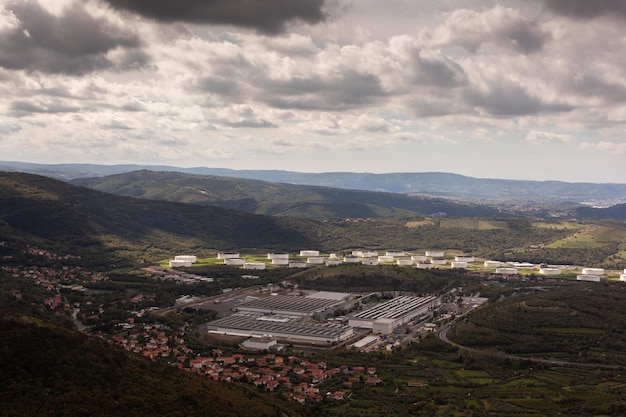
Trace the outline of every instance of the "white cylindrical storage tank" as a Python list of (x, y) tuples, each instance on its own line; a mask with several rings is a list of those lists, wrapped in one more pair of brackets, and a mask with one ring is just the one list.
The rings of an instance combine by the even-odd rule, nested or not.
[(277, 259), (281, 259), (288, 260), (289, 258), (289, 253), (281, 252), (277, 253), (268, 253), (267, 258), (271, 260)]
[(220, 252), (222, 253), (218, 253), (217, 258), (221, 260), (232, 258), (240, 258), (240, 254), (239, 253), (231, 252)]
[(196, 263), (197, 261), (197, 257), (193, 255), (177, 255), (179, 256), (175, 256), (174, 260), (189, 261), (192, 263)]
[(262, 270), (266, 269), (266, 264), (261, 262), (248, 262), (243, 264), (243, 268), (245, 269), (254, 270)]
[(343, 258), (343, 262), (346, 263), (358, 263), (360, 262), (360, 258), (356, 256), (346, 256)]
[(224, 265), (235, 266), (240, 266), (244, 265), (245, 261), (243, 258), (228, 258), (224, 259)]
[(496, 268), (496, 273), (501, 274), (517, 274), (517, 270), (516, 268), (498, 267), (500, 268)]
[(397, 265), (402, 266), (412, 266), (414, 262), (413, 260), (409, 259), (397, 259), (396, 261)]
[(559, 275), (561, 274), (561, 270), (558, 268), (551, 268), (547, 267), (545, 268), (540, 268), (539, 273), (545, 275)]
[(452, 262), (451, 263), (451, 268), (467, 268), (468, 264), (467, 262), (461, 261), (454, 261)]
[(379, 262), (383, 262), (388, 263), (394, 262), (394, 258), (393, 256), (389, 256), (383, 255), (385, 256), (378, 256), (378, 258), (377, 258)]
[(600, 282), (600, 275), (592, 274), (581, 274), (577, 275), (577, 280), (580, 281), (596, 282)]
[(603, 268), (583, 268), (582, 270), (582, 274), (585, 275), (597, 275), (599, 276), (604, 275), (605, 272)]
[(412, 255), (411, 258), (413, 261), (422, 262), (426, 261), (427, 259), (427, 257), (423, 255)]
[(484, 266), (487, 267), (497, 268), (501, 266), (501, 262), (499, 261), (495, 261), (487, 260), (485, 261), (484, 262)]
[(315, 250), (301, 250), (300, 252), (300, 256), (305, 257), (318, 257), (319, 255), (319, 251)]
[(426, 251), (425, 252), (425, 256), (430, 257), (436, 258), (440, 258), (444, 257), (445, 251), (437, 250), (428, 250)]
[(325, 258), (313, 256), (315, 257), (310, 257), (307, 259), (307, 263), (310, 264), (322, 264), (324, 263), (324, 259)]
[(170, 268), (179, 267), (190, 267), (192, 266), (192, 262), (188, 260), (170, 260), (169, 262), (169, 266)]
[(470, 263), (475, 262), (475, 257), (471, 256), (455, 256), (455, 261), (462, 262)]

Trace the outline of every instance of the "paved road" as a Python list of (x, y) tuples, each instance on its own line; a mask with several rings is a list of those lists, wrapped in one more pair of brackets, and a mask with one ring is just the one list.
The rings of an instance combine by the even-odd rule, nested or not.
[(444, 342), (460, 349), (478, 353), (484, 356), (492, 356), (498, 358), (523, 361), (529, 361), (533, 363), (543, 364), (553, 366), (583, 368), (600, 369), (615, 370), (623, 370), (624, 366), (611, 365), (592, 363), (585, 363), (562, 361), (546, 359), (525, 357), (521, 356), (505, 354), (504, 352), (492, 352), (463, 346), (450, 340), (448, 337), (448, 332), (460, 317), (445, 325), (436, 332), (437, 337)]

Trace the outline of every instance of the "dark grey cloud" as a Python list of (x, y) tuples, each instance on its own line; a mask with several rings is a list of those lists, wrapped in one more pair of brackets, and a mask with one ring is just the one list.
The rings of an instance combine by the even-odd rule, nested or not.
[(61, 16), (53, 15), (41, 7), (37, 1), (13, 1), (5, 7), (13, 13), (19, 22), (19, 26), (0, 32), (0, 66), (8, 69), (36, 71), (48, 73), (83, 74), (99, 69), (142, 65), (147, 61), (147, 57), (140, 53), (127, 56), (127, 61), (119, 63), (112, 62), (107, 56), (107, 52), (120, 48), (134, 49), (140, 47), (141, 43), (138, 37), (102, 18), (96, 18), (87, 13), (81, 5), (77, 3), (71, 8), (66, 9)]
[(626, 1), (622, 0), (540, 0), (547, 8), (559, 14), (575, 18), (584, 19), (589, 19), (604, 15), (626, 18)]
[(175, 22), (184, 22), (200, 24), (224, 24), (250, 28), (267, 34), (276, 34), (284, 31), (287, 23), (294, 21), (300, 21), (312, 24), (319, 23), (325, 19), (325, 15), (322, 10), (325, 0), (177, 0), (103, 0), (117, 10), (129, 11), (157, 21), (170, 23)]
[(35, 113), (55, 114), (62, 113), (69, 113), (81, 111), (81, 107), (67, 105), (58, 100), (54, 100), (47, 103), (37, 103), (30, 101), (21, 100), (11, 103), (10, 108), (10, 115), (17, 117), (22, 117), (31, 115)]
[(413, 67), (414, 73), (412, 83), (420, 85), (439, 87), (453, 87), (463, 85), (467, 83), (467, 75), (461, 66), (455, 62), (442, 56), (434, 57), (425, 57), (420, 55), (419, 51), (415, 51), (413, 55)]
[(278, 108), (293, 108), (309, 110), (338, 110), (356, 108), (374, 103), (377, 99), (386, 95), (381, 85), (380, 79), (372, 74), (364, 74), (353, 71), (347, 71), (340, 77), (328, 79), (317, 76), (312, 76), (304, 78), (294, 78), (288, 81), (265, 80), (262, 86), (264, 89), (262, 95), (258, 99)]
[(477, 89), (470, 89), (464, 93), (464, 98), (469, 105), (479, 108), (491, 115), (496, 116), (522, 116), (547, 112), (564, 112), (574, 110), (571, 106), (558, 103), (550, 103), (544, 102), (541, 98), (534, 95), (521, 86), (513, 83), (503, 82), (494, 82), (488, 91), (480, 91)]

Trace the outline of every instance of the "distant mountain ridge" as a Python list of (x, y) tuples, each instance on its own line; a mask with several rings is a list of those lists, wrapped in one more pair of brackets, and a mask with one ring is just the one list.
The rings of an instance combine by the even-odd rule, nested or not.
[(567, 202), (583, 203), (594, 206), (608, 207), (618, 204), (626, 203), (626, 184), (571, 183), (559, 181), (535, 181), (474, 178), (450, 173), (387, 173), (383, 174), (342, 172), (308, 173), (274, 170), (235, 170), (220, 168), (186, 168), (158, 165), (125, 165), (61, 164), (51, 165), (16, 162), (0, 162), (0, 170), (28, 172), (64, 180), (70, 180), (80, 178), (106, 176), (140, 170), (165, 171), (172, 171), (202, 175), (210, 175), (251, 179), (292, 184), (313, 185), (336, 188), (410, 194), (420, 194), (473, 201), (524, 204), (546, 202), (552, 203)]
[(266, 215), (295, 217), (322, 220), (341, 218), (402, 218), (426, 215), (442, 215), (460, 217), (503, 217), (508, 215), (493, 207), (471, 203), (463, 203), (445, 199), (410, 196), (403, 194), (357, 190), (262, 181), (242, 178), (225, 177), (174, 172), (150, 171), (143, 170), (103, 177), (88, 178), (72, 180), (72, 184), (78, 185), (113, 194), (157, 200), (216, 206)]

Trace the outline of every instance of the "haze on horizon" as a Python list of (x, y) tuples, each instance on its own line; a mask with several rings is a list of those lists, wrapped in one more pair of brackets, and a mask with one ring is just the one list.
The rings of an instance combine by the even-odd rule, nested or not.
[(452, 172), (472, 177), (626, 183), (626, 54), (626, 3), (620, 0), (386, 0), (276, 0), (272, 1), (216, 0), (5, 0), (0, 3), (0, 138), (2, 159), (46, 164), (67, 163), (128, 164), (217, 167), (236, 169), (277, 169), (304, 172)]

